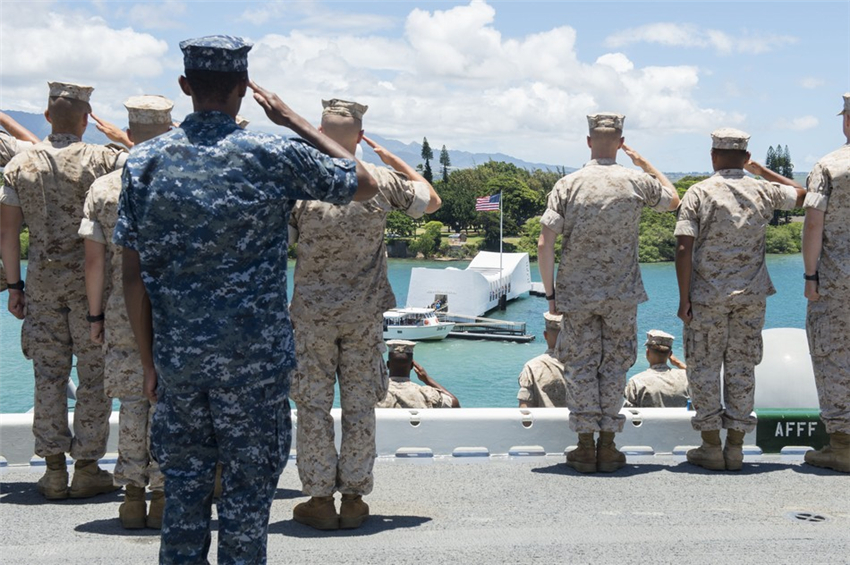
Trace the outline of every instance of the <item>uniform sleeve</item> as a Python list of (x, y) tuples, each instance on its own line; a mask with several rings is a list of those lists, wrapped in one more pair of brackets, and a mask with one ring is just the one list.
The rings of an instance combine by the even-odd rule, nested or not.
[(437, 408), (442, 407), (443, 401), (442, 394), (438, 389), (428, 386), (419, 386), (418, 391), (424, 401), (424, 405), (429, 408)]
[(16, 190), (14, 187), (17, 185), (17, 181), (19, 169), (13, 163), (5, 168), (4, 173), (4, 185), (0, 189), (0, 204), (16, 207), (21, 207), (20, 199)]
[(319, 200), (335, 204), (349, 204), (358, 186), (355, 160), (333, 158), (324, 154), (302, 141), (292, 140), (279, 152), (275, 152), (275, 161), (269, 171), (270, 175), (276, 178), (291, 179), (290, 198)]
[(699, 234), (699, 198), (692, 186), (683, 197), (674, 231), (674, 236), (688, 236), (696, 238)]
[(795, 207), (797, 198), (797, 192), (795, 188), (791, 186), (778, 183), (770, 183), (770, 193), (774, 209), (783, 210), (790, 210)]
[(113, 234), (113, 242), (118, 245), (138, 251), (138, 235), (137, 212), (142, 196), (140, 188), (133, 183), (130, 169), (125, 167), (122, 174), (122, 190), (119, 199), (117, 219)]
[(540, 221), (541, 225), (546, 226), (557, 234), (562, 234), (564, 227), (563, 204), (565, 199), (564, 196), (565, 186), (562, 181), (558, 181), (550, 193), (548, 198), (547, 207)]
[(289, 217), (288, 226), (288, 242), (290, 246), (298, 242), (299, 234), (299, 222), (301, 213), (303, 209), (303, 201), (297, 201), (293, 207)]
[(828, 202), (831, 193), (832, 185), (831, 178), (827, 169), (821, 163), (817, 163), (810, 173), (807, 179), (807, 193), (805, 197), (804, 204), (804, 208), (812, 208), (826, 213)]
[(83, 238), (105, 245), (107, 244), (101, 224), (98, 220), (95, 199), (96, 187), (97, 183), (94, 183), (88, 192), (84, 204), (83, 217), (78, 231), (78, 235)]
[(634, 379), (630, 379), (627, 383), (625, 388), (624, 395), (625, 400), (624, 407), (633, 407), (637, 406), (637, 388)]
[(5, 167), (12, 159), (16, 155), (24, 151), (33, 145), (31, 142), (23, 141), (17, 139), (5, 132), (0, 131), (0, 167)]
[(533, 376), (527, 363), (520, 374), (518, 380), (519, 386), (519, 390), (517, 394), (517, 400), (531, 403), (534, 399), (534, 395), (532, 391), (533, 383), (534, 383)]
[(379, 190), (393, 210), (399, 210), (404, 212), (409, 216), (415, 219), (419, 218), (423, 215), (430, 201), (430, 190), (427, 184), (419, 181), (410, 181), (406, 175), (385, 167), (377, 167), (369, 170), (378, 182)]
[(438, 406), (441, 408), (451, 408), (453, 404), (453, 400), (451, 396), (440, 391), (441, 404)]
[(675, 195), (671, 189), (665, 186), (656, 178), (646, 173), (637, 173), (638, 177), (635, 183), (635, 187), (644, 200), (645, 205), (658, 212), (665, 212), (669, 211), (670, 205)]

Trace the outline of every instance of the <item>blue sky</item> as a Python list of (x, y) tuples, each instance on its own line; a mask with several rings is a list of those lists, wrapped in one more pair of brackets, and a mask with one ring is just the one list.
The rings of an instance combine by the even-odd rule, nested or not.
[[(44, 110), (47, 80), (73, 81), (95, 85), (94, 111), (119, 124), (127, 123), (122, 101), (133, 94), (164, 94), (175, 101), (177, 118), (192, 110), (175, 83), (182, 68), (179, 40), (215, 33), (245, 36), (256, 44), (249, 58), (251, 78), (280, 94), (294, 109), (313, 121), (319, 120), (321, 98), (349, 98), (368, 104), (365, 129), (406, 143), (427, 137), (433, 146), (477, 152), (501, 152), (532, 161), (577, 167), (587, 159), (585, 114), (600, 111), (618, 111), (626, 115), (626, 140), (664, 171), (707, 171), (710, 130), (732, 125), (750, 132), (753, 157), (763, 161), (768, 145), (788, 145), (798, 171), (807, 171), (818, 158), (844, 142), (837, 113), (843, 92), (850, 91), (850, 2), (514, 2), (504, 1), (431, 2), (413, 1), (375, 2), (336, 1), (264, 2), (9, 2), (0, 2), (0, 108), (36, 112)], [(256, 129), (275, 130), (249, 98), (242, 112)]]

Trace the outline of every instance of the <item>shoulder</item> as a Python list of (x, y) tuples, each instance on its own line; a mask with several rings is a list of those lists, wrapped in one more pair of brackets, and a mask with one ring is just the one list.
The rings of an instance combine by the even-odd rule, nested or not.
[(819, 167), (823, 169), (827, 169), (831, 171), (836, 170), (841, 170), (845, 171), (850, 170), (850, 143), (848, 143), (836, 150), (824, 156), (816, 163), (815, 167)]
[(117, 200), (121, 190), (122, 184), (122, 169), (119, 169), (97, 178), (93, 183), (90, 189), (91, 198), (95, 201), (113, 200)]

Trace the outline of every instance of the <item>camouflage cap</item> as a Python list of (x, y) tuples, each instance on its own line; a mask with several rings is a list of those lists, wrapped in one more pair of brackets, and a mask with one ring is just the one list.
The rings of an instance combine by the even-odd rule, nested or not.
[(89, 104), (91, 95), (94, 89), (93, 87), (61, 82), (48, 82), (50, 97), (61, 97), (78, 100)]
[(740, 130), (732, 128), (720, 128), (711, 133), (713, 149), (739, 150), (746, 151), (748, 146), (750, 135)]
[(645, 344), (647, 348), (664, 352), (669, 351), (672, 349), (673, 342), (675, 338), (671, 334), (658, 330), (651, 330), (647, 332), (647, 340)]
[(202, 70), (222, 72), (242, 72), (248, 70), (247, 54), (254, 45), (239, 37), (216, 35), (181, 41), (179, 45), (184, 55), (184, 69), (189, 70)]
[(587, 116), (588, 126), (589, 130), (592, 131), (596, 129), (607, 128), (617, 129), (623, 131), (625, 116), (620, 114), (612, 113), (595, 113)]
[(389, 351), (400, 354), (413, 355), (413, 350), (416, 344), (415, 342), (407, 340), (390, 340), (386, 342)]
[(543, 315), (545, 322), (545, 330), (551, 332), (556, 332), (560, 331), (560, 326), (563, 316), (559, 314), (557, 315), (552, 314), (546, 310)]
[(843, 100), (844, 106), (842, 111), (837, 114), (839, 115), (845, 115), (850, 114), (850, 92), (843, 94)]
[(130, 124), (134, 124), (157, 125), (172, 124), (171, 111), (174, 105), (173, 102), (163, 96), (157, 95), (143, 95), (128, 98), (123, 104), (128, 111)]
[(362, 121), (363, 116), (368, 109), (368, 106), (354, 102), (337, 99), (322, 100), (323, 110), (323, 116), (328, 114), (354, 118)]
[(239, 128), (244, 129), (248, 126), (250, 122), (247, 119), (240, 115), (237, 115), (235, 119), (236, 123)]

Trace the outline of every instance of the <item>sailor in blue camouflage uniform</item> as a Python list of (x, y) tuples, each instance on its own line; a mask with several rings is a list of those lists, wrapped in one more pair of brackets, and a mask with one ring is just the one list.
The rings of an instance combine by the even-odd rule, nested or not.
[[(269, 509), (290, 448), (289, 372), (295, 365), (293, 336), (287, 306), (286, 281), (287, 228), (289, 212), (296, 199), (318, 199), (343, 204), (375, 195), (375, 182), (349, 152), (322, 135), (274, 95), (247, 80), (247, 54), (252, 45), (236, 37), (214, 36), (181, 42), (186, 75), (180, 77), (181, 89), (192, 98), (195, 112), (187, 116), (179, 128), (135, 147), (125, 169), (114, 242), (123, 246), (124, 289), (129, 315), (145, 369), (145, 393), (159, 402), (152, 424), (152, 450), (165, 477), (166, 502), (161, 535), (160, 563), (205, 563), (211, 541), (210, 522), (216, 461), (222, 462), (223, 491), (218, 507), (218, 563), (265, 563)], [(302, 140), (240, 130), (234, 119), (249, 86), (270, 120), (293, 130)]]

